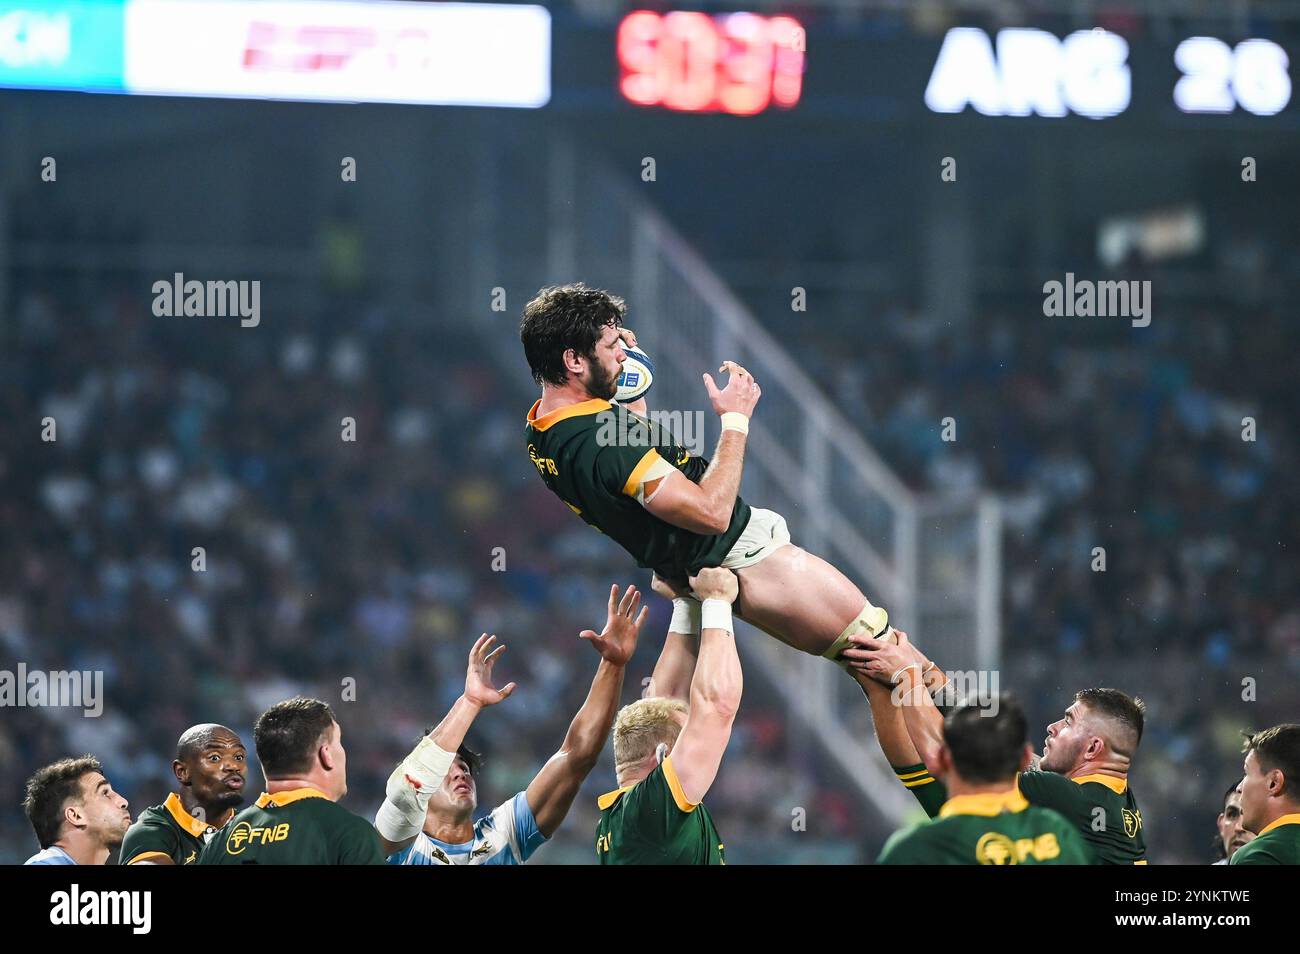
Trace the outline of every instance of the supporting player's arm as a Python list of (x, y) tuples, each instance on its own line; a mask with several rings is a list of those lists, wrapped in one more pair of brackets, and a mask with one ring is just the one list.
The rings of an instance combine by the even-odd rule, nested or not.
[(499, 690), (494, 688), (491, 673), (493, 665), (505, 648), (505, 644), (492, 649), (497, 636), (482, 634), (470, 651), (464, 692), (444, 718), (393, 771), (386, 786), (386, 797), (376, 816), (375, 828), (380, 837), (385, 857), (408, 846), (423, 828), (429, 800), (442, 783), (471, 724), (483, 708), (501, 702), (514, 691), (516, 684), (512, 681)]
[(651, 588), (653, 592), (673, 601), (674, 610), (664, 645), (645, 693), (647, 697), (665, 697), (688, 700), (699, 651), (700, 618), (701, 604), (684, 589), (664, 580), (656, 574), (652, 577)]
[(740, 486), (749, 419), (761, 394), (761, 389), (746, 370), (727, 360), (718, 372), (729, 371), (730, 377), (726, 388), (720, 391), (709, 374), (703, 376), (715, 412), (721, 415), (723, 428), (716, 451), (698, 484), (674, 468), (664, 473), (648, 475), (640, 490), (640, 498), (651, 513), (668, 523), (696, 533), (717, 534), (725, 532), (729, 524)]
[(925, 664), (904, 633), (898, 632), (898, 644), (860, 635), (851, 636), (850, 640), (854, 645), (842, 654), (854, 669), (876, 678), (885, 680), (894, 686), (891, 702), (896, 698), (911, 741), (922, 762), (932, 774), (938, 772), (938, 755), (943, 745), (943, 717), (934, 703), (925, 680)]
[(722, 568), (706, 568), (690, 581), (692, 588), (703, 600), (699, 658), (691, 684), (689, 714), (669, 757), (686, 800), (693, 805), (702, 801), (715, 779), (728, 743), (743, 691), (743, 676), (737, 653), (730, 608), (738, 593), (738, 582), (733, 572)]
[(573, 719), (559, 751), (547, 762), (525, 791), (528, 805), (543, 836), (549, 839), (563, 821), (582, 783), (594, 768), (607, 739), (618, 707), (626, 664), (634, 653), (640, 629), (649, 613), (646, 607), (637, 612), (642, 594), (630, 585), (620, 601), (618, 585), (612, 585), (610, 594), (607, 621), (602, 634), (587, 629), (579, 635), (597, 649), (602, 657), (586, 701)]

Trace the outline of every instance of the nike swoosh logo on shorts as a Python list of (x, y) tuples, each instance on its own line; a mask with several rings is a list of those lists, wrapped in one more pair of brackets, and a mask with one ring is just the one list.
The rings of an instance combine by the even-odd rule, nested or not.
[(745, 553), (743, 558), (749, 559), (761, 552), (767, 547), (763, 546), (751, 551)]

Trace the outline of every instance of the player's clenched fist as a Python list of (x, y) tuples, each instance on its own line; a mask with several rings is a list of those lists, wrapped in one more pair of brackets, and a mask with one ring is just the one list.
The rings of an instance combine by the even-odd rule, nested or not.
[(716, 414), (739, 413), (750, 418), (761, 395), (761, 388), (747, 370), (732, 361), (724, 361), (718, 373), (729, 373), (730, 377), (726, 387), (719, 391), (711, 375), (704, 373), (703, 380)]
[(734, 572), (725, 568), (704, 568), (697, 575), (690, 578), (690, 583), (696, 597), (702, 601), (708, 599), (717, 599), (733, 604), (738, 594), (738, 580)]
[(509, 696), (517, 686), (514, 682), (510, 682), (499, 690), (494, 687), (492, 677), (492, 668), (496, 661), (506, 648), (504, 644), (492, 649), (497, 637), (483, 634), (475, 643), (469, 654), (469, 662), (466, 676), (464, 697), (470, 702), (481, 707), (499, 703)]

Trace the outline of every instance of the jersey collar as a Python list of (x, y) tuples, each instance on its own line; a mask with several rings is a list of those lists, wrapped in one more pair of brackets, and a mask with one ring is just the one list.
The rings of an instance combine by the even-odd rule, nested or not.
[(1263, 828), (1257, 835), (1261, 836), (1275, 829), (1285, 825), (1300, 825), (1300, 813), (1292, 813), (1281, 816)]
[(608, 808), (616, 802), (619, 798), (633, 787), (633, 785), (628, 785), (611, 792), (602, 795), (597, 799), (598, 808), (602, 811)]
[(596, 413), (613, 407), (608, 400), (593, 398), (588, 400), (564, 406), (538, 417), (537, 410), (541, 402), (540, 398), (535, 402), (528, 412), (526, 419), (528, 425), (539, 431), (545, 431), (555, 424), (568, 418)]
[(200, 837), (208, 830), (209, 826), (206, 822), (189, 814), (185, 809), (178, 795), (174, 792), (169, 794), (162, 807), (166, 810), (180, 827), (196, 837)]
[(973, 815), (991, 817), (1007, 812), (1015, 813), (1026, 810), (1029, 804), (1016, 786), (1006, 791), (998, 793), (982, 793), (954, 796), (944, 803), (940, 810), (940, 817), (948, 817), (954, 815)]
[(1071, 778), (1075, 783), (1080, 784), (1095, 782), (1103, 785), (1117, 794), (1124, 794), (1127, 789), (1127, 779), (1103, 774), (1093, 774)]
[(313, 787), (302, 788), (275, 793), (263, 793), (256, 801), (256, 807), (263, 808), (273, 805), (277, 807), (281, 807), (299, 800), (310, 798), (323, 798), (328, 800), (328, 796)]

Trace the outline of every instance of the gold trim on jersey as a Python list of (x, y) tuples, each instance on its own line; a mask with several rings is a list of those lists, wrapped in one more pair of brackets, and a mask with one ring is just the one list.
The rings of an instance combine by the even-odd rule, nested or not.
[(1300, 825), (1300, 813), (1290, 813), (1279, 817), (1262, 829), (1257, 836), (1261, 836), (1275, 829), (1285, 825)]
[(537, 410), (541, 403), (539, 398), (529, 410), (526, 417), (526, 423), (538, 431), (545, 431), (557, 423), (568, 418), (578, 416), (596, 413), (611, 408), (611, 403), (603, 399), (595, 398), (563, 406), (540, 417), (536, 416)]
[[(667, 757), (662, 764), (663, 772), (675, 802), (680, 810), (686, 813), (693, 812), (698, 805), (690, 803), (685, 794), (675, 770), (671, 763), (671, 757)], [(637, 782), (599, 796), (597, 800), (598, 807), (602, 812), (613, 805), (618, 799), (640, 782)]]
[(929, 784), (938, 780), (933, 777), (925, 777), (903, 782), (904, 786), (910, 789), (928, 784)]
[(636, 496), (638, 487), (644, 479), (646, 474), (655, 463), (663, 459), (655, 448), (650, 448), (636, 465), (624, 485), (622, 493), (629, 496)]
[(275, 793), (263, 793), (256, 801), (256, 807), (263, 808), (273, 805), (277, 807), (281, 807), (299, 800), (310, 798), (323, 798), (328, 800), (328, 796), (316, 789), (311, 787), (302, 788)]
[(608, 808), (612, 805), (623, 795), (634, 786), (629, 785), (599, 796), (597, 802), (598, 808), (602, 811)]
[(1073, 777), (1072, 780), (1078, 784), (1093, 782), (1099, 783), (1110, 789), (1117, 794), (1124, 794), (1127, 788), (1127, 779), (1101, 774), (1092, 774), (1087, 776)]
[(167, 811), (178, 825), (195, 837), (201, 837), (207, 830), (209, 826), (206, 822), (191, 815), (186, 811), (178, 795), (174, 792), (169, 794), (162, 807)]
[(900, 781), (904, 781), (924, 776), (929, 774), (927, 769), (922, 769), (917, 771), (906, 773), (896, 773), (896, 775)]
[(693, 812), (698, 805), (690, 802), (685, 794), (679, 778), (671, 761), (671, 755), (664, 759), (662, 766), (664, 774), (678, 808), (685, 813)]
[(170, 860), (171, 856), (165, 852), (155, 851), (146, 851), (132, 857), (126, 864), (131, 865), (151, 860), (155, 858), (166, 858)]
[(996, 793), (981, 793), (953, 796), (941, 808), (939, 814), (940, 818), (954, 815), (973, 815), (991, 817), (1007, 812), (1017, 813), (1027, 809), (1030, 805), (1016, 786), (1004, 792)]

